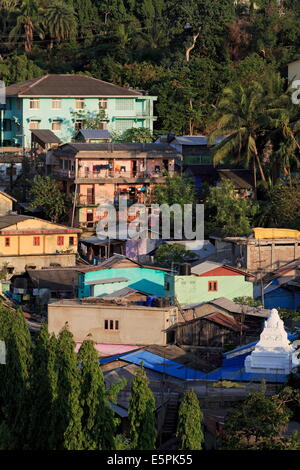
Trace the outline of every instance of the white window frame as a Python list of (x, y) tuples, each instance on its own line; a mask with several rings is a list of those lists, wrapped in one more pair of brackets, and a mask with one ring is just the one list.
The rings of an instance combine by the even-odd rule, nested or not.
[[(55, 131), (60, 131), (61, 129), (61, 120), (53, 120), (52, 123), (52, 130)], [(58, 127), (56, 129), (55, 127), (58, 123)]]
[[(29, 129), (31, 130), (35, 130), (40, 128), (40, 121), (38, 120), (31, 120), (29, 124)], [(32, 125), (34, 122), (35, 126), (33, 128)]]
[(108, 106), (108, 100), (105, 98), (99, 98), (99, 109), (102, 109), (106, 110)]
[(38, 98), (30, 98), (30, 102), (29, 105), (30, 109), (40, 109), (40, 99)]
[(59, 98), (52, 98), (52, 109), (61, 109), (61, 99)]
[(80, 110), (84, 109), (85, 105), (85, 101), (84, 98), (76, 98), (75, 101), (75, 108), (78, 109), (82, 109)]

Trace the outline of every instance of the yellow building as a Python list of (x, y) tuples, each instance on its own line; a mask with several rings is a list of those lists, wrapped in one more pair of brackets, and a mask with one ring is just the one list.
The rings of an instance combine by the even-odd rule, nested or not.
[(71, 266), (75, 265), (78, 242), (78, 234), (82, 232), (81, 230), (57, 224), (44, 220), (33, 217), (22, 215), (12, 215), (0, 216), (0, 268), (7, 262), (10, 273), (17, 274), (23, 272), (26, 266), (34, 267), (38, 269), (52, 265)]

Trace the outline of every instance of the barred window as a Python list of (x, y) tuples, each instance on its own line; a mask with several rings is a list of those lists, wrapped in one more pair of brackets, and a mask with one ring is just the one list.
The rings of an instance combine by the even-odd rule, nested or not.
[(134, 99), (120, 98), (121, 99), (116, 99), (116, 110), (123, 111), (129, 111), (134, 110), (134, 105), (135, 101)]

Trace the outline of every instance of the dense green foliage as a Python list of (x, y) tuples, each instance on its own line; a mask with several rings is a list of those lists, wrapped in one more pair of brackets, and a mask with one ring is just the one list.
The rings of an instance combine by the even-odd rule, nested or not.
[(90, 340), (86, 340), (82, 344), (79, 351), (78, 356), (81, 366), (81, 387), (80, 402), (83, 412), (82, 421), (83, 443), (83, 448), (89, 450), (110, 450), (114, 449), (114, 438), (117, 423), (109, 406), (105, 388), (103, 373), (99, 366), (99, 362), (96, 351), (94, 347), (94, 343)]
[(81, 420), (83, 411), (80, 405), (80, 371), (77, 365), (75, 350), (75, 344), (71, 335), (66, 326), (60, 333), (58, 339), (56, 359), (57, 381), (57, 391), (52, 412), (52, 420), (50, 442), (50, 447), (59, 450), (78, 450), (83, 449), (83, 436)]
[(265, 385), (262, 385), (261, 390), (250, 394), (246, 400), (236, 409), (226, 416), (224, 430), (222, 437), (223, 448), (227, 449), (242, 450), (250, 449), (255, 450), (276, 450), (291, 449), (296, 450), (300, 448), (300, 435), (295, 435), (291, 437), (286, 437), (282, 434), (291, 417), (292, 413), (287, 405), (292, 402), (299, 402), (300, 396), (298, 391), (288, 387), (284, 388), (281, 392), (276, 395), (270, 396), (266, 395)]
[(275, 0), (255, 3), (261, 7), (253, 10), (231, 0), (188, 0), (183, 3), (172, 0), (117, 0), (113, 1), (81, 0), (53, 0), (2, 0), (0, 7), (0, 78), (9, 83), (35, 77), (43, 73), (84, 73), (121, 85), (142, 89), (159, 97), (155, 112), (158, 117), (156, 128), (162, 132), (193, 133), (207, 130), (207, 120), (212, 114), (222, 90), (234, 81), (243, 84), (261, 77), (264, 72), (277, 71), (284, 75), (286, 63), (294, 58), (300, 47), (300, 10), (297, 2), (287, 0), (280, 4)]
[(32, 359), (31, 352), (31, 339), (21, 311), (14, 311), (6, 309), (0, 306), (0, 338), (5, 340), (6, 348), (6, 365), (1, 365), (1, 384), (0, 391), (1, 397), (0, 401), (1, 405), (0, 442), (0, 449), (20, 449), (24, 448), (24, 436), (26, 436), (29, 422), (29, 379), (30, 367)]
[(203, 415), (200, 408), (198, 396), (193, 390), (189, 390), (184, 396), (179, 408), (177, 430), (176, 436), (178, 437), (179, 443), (178, 450), (199, 450), (202, 448), (202, 444), (204, 440), (204, 436), (201, 428)]
[(158, 265), (170, 268), (174, 262), (176, 266), (177, 265), (186, 261), (190, 261), (192, 258), (196, 258), (196, 255), (192, 252), (186, 249), (183, 244), (177, 243), (172, 244), (163, 244), (159, 246), (156, 250), (155, 254), (154, 259), (155, 264)]
[(69, 201), (64, 193), (60, 190), (57, 182), (48, 176), (44, 177), (38, 175), (34, 177), (32, 188), (30, 192), (32, 199), (30, 206), (31, 209), (42, 208), (47, 218), (49, 218), (53, 222), (58, 222), (65, 212)]
[(155, 449), (156, 434), (155, 415), (155, 400), (152, 392), (149, 387), (147, 375), (142, 367), (134, 378), (131, 385), (131, 394), (129, 404), (130, 439), (131, 443), (131, 449), (144, 450), (151, 450)]
[(258, 210), (258, 206), (256, 202), (251, 200), (248, 198), (242, 198), (238, 197), (231, 182), (228, 180), (223, 180), (218, 187), (211, 187), (205, 205), (205, 221), (206, 219), (205, 229), (208, 235), (218, 230), (222, 236), (249, 236), (251, 233), (251, 226), (253, 226), (254, 217)]

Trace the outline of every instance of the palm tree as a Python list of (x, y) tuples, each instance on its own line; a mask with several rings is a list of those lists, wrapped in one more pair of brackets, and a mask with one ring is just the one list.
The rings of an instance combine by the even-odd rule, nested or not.
[(16, 24), (9, 34), (9, 39), (15, 42), (20, 38), (24, 37), (24, 46), (25, 54), (31, 53), (33, 41), (35, 31), (41, 35), (40, 22), (38, 4), (38, 0), (23, 0), (19, 8), (18, 13)]
[(258, 167), (261, 179), (265, 185), (266, 179), (264, 166), (270, 162), (271, 167), (279, 157), (282, 167), (283, 159), (283, 152), (285, 152), (285, 158), (292, 160), (296, 150), (299, 146), (296, 135), (300, 128), (299, 122), (295, 117), (295, 106), (292, 110), (289, 89), (284, 91), (284, 82), (278, 73), (272, 73), (263, 77), (261, 82), (255, 81), (246, 86), (239, 85), (225, 89), (217, 107), (215, 115), (216, 121), (214, 130), (210, 136), (210, 143), (218, 136), (226, 136), (214, 149), (214, 163), (216, 164), (226, 158), (232, 163), (241, 164), (246, 168), (251, 166), (253, 168), (255, 187), (256, 185), (256, 168)]
[(43, 23), (45, 28), (48, 32), (50, 36), (51, 40), (50, 48), (52, 48), (54, 41), (60, 42), (64, 40), (68, 40), (72, 38), (77, 28), (77, 21), (73, 7), (60, 1), (58, 1), (47, 7), (44, 11), (44, 18)]
[(216, 137), (225, 136), (225, 139), (220, 142), (214, 149), (213, 156), (214, 164), (221, 162), (224, 158), (229, 158), (231, 163), (237, 163), (242, 164), (246, 167), (252, 166), (253, 168), (255, 187), (256, 185), (256, 166), (258, 166), (262, 181), (266, 180), (258, 147), (258, 138), (267, 123), (264, 106), (263, 107), (265, 92), (262, 85), (257, 82), (252, 82), (250, 87), (245, 87), (238, 85), (234, 88), (225, 88), (216, 110), (217, 121), (215, 130), (210, 134), (210, 142), (214, 141)]

